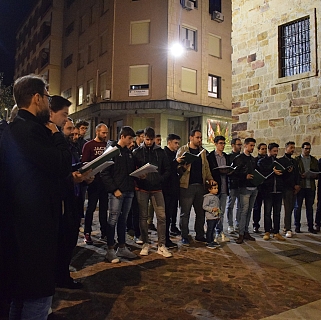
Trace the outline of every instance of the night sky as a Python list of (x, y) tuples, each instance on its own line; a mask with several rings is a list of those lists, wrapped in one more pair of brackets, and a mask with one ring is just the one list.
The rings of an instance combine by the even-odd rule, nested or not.
[(15, 36), (16, 32), (19, 27), (31, 10), (35, 3), (37, 3), (37, 0), (0, 0), (0, 72), (4, 72), (4, 84), (7, 85), (11, 84), (13, 81), (14, 70), (15, 42)]

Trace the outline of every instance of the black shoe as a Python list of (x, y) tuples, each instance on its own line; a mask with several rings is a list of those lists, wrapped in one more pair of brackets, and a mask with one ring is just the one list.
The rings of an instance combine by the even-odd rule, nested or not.
[(315, 226), (315, 230), (318, 232), (320, 232), (320, 226), (316, 225), (318, 226)]
[(83, 284), (72, 279), (73, 280), (68, 281), (64, 283), (57, 283), (56, 286), (60, 288), (76, 289), (80, 289), (83, 288)]
[(317, 234), (317, 231), (313, 228), (309, 228), (308, 231), (309, 232), (313, 234)]
[(236, 243), (238, 244), (242, 244), (243, 242), (244, 236), (242, 235), (238, 235), (240, 236), (236, 239)]
[(257, 240), (253, 237), (247, 232), (245, 232), (243, 238), (243, 239), (251, 241), (255, 241)]
[(173, 226), (170, 231), (170, 235), (172, 236), (176, 236), (181, 235), (181, 231), (175, 226)]
[(259, 227), (254, 227), (253, 230), (254, 233), (261, 233), (259, 231)]
[(132, 229), (128, 229), (127, 234), (132, 237), (136, 236), (135, 235), (135, 231)]
[(148, 229), (152, 231), (157, 231), (157, 229), (153, 223), (149, 224), (148, 225)]
[(200, 238), (196, 237), (195, 236), (195, 241), (198, 242), (208, 243), (207, 242), (207, 241), (205, 237)]
[(165, 247), (170, 248), (168, 249), (178, 248), (178, 245), (170, 240), (165, 243)]
[(301, 233), (300, 228), (295, 228), (295, 233)]

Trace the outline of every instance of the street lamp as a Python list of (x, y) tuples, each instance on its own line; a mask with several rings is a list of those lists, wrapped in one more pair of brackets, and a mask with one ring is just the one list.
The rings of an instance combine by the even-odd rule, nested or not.
[(170, 51), (171, 55), (175, 57), (176, 58), (182, 56), (184, 54), (185, 50), (181, 43), (175, 43), (170, 47)]

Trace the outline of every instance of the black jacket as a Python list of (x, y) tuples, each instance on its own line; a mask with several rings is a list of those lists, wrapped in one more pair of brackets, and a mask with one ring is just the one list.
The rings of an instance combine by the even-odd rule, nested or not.
[(152, 147), (146, 147), (144, 142), (141, 146), (134, 150), (133, 152), (136, 168), (140, 168), (147, 163), (149, 163), (158, 167), (158, 173), (149, 173), (145, 179), (136, 179), (138, 189), (141, 189), (147, 191), (153, 191), (162, 190), (162, 184), (169, 178), (171, 171), (169, 161), (166, 155), (164, 150), (159, 146), (154, 143)]
[(256, 186), (252, 184), (251, 179), (246, 179), (247, 174), (253, 174), (255, 169), (256, 169), (256, 163), (255, 159), (252, 155), (248, 156), (243, 153), (242, 153), (236, 157), (235, 158), (233, 162), (233, 167), (237, 166), (236, 170), (234, 172), (235, 176), (238, 178), (239, 182), (239, 187), (254, 187)]
[(118, 189), (122, 192), (129, 192), (134, 191), (134, 178), (128, 175), (135, 170), (135, 164), (133, 156), (131, 151), (126, 147), (122, 148), (120, 145), (116, 144), (117, 147), (120, 151), (119, 155), (116, 156), (111, 160), (114, 161), (114, 165), (108, 167), (102, 171), (100, 175), (101, 179), (109, 193), (113, 193)]
[(1, 283), (6, 279), (9, 285), (6, 292), (12, 297), (21, 299), (46, 297), (54, 294), (55, 288), (55, 268), (58, 234), (58, 221), (61, 214), (61, 185), (71, 171), (71, 155), (65, 140), (60, 132), (54, 133), (39, 122), (35, 116), (26, 110), (19, 110), (14, 122), (9, 124), (3, 134), (0, 149), (0, 194), (2, 206), (0, 216), (0, 240), (5, 247), (4, 257), (0, 257), (1, 264), (5, 264), (5, 274), (0, 275)]
[[(282, 175), (278, 175), (274, 174), (274, 173), (267, 178), (263, 183), (261, 188), (261, 192), (264, 193), (279, 192), (283, 192), (284, 186), (284, 177), (289, 173), (285, 170)], [(272, 171), (273, 173), (273, 169), (275, 166), (274, 161), (275, 161), (279, 162), (282, 166), (286, 168), (287, 166), (287, 161), (283, 158), (276, 159), (275, 157), (268, 156), (260, 159), (257, 163), (258, 171), (264, 175), (264, 176), (268, 176)]]
[(180, 190), (180, 178), (177, 169), (179, 164), (176, 160), (176, 152), (171, 150), (166, 146), (165, 145), (164, 150), (169, 161), (171, 169), (171, 172), (169, 178), (165, 180), (162, 186), (163, 188), (163, 193), (166, 194), (173, 194), (178, 195)]
[[(215, 154), (215, 150), (214, 150), (208, 154), (207, 158), (211, 172), (213, 178), (218, 184), (218, 189), (220, 194), (222, 189), (222, 184), (221, 173), (219, 169), (214, 169), (218, 167), (218, 165)], [(223, 155), (226, 161), (226, 165), (229, 165), (228, 157), (226, 153), (223, 152)], [(225, 174), (226, 177), (225, 182), (226, 180), (226, 185), (227, 195), (228, 193), (228, 181), (227, 174)]]
[[(229, 174), (228, 177), (228, 186), (229, 190), (234, 189), (238, 189), (239, 185), (239, 181), (237, 175), (235, 175), (234, 171)], [(239, 152), (237, 153), (232, 151), (231, 153), (227, 155), (228, 157), (228, 165), (232, 165), (233, 162), (236, 157), (237, 156), (241, 153)]]
[(281, 163), (282, 160), (282, 165), (286, 168), (292, 166), (293, 168), (292, 172), (285, 172), (283, 177), (284, 183), (284, 188), (287, 189), (293, 189), (295, 185), (299, 185), (300, 183), (300, 176), (297, 161), (289, 155), (284, 154), (284, 156), (276, 160)]

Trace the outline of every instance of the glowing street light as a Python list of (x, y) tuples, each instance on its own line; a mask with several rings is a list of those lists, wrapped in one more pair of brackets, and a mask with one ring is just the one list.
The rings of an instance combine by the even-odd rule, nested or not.
[(183, 55), (185, 51), (184, 47), (179, 43), (175, 43), (171, 46), (170, 51), (171, 55), (173, 55), (175, 57), (179, 57)]

